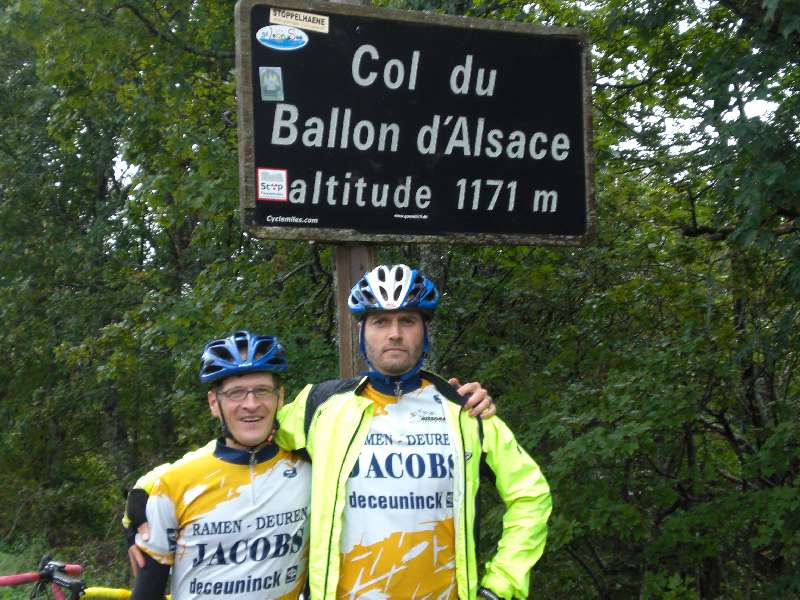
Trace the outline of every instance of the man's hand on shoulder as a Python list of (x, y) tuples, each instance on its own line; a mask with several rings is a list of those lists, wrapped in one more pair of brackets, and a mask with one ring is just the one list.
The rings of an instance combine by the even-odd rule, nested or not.
[(480, 382), (470, 382), (462, 385), (457, 378), (450, 378), (449, 383), (455, 387), (460, 395), (467, 399), (462, 410), (468, 410), (470, 415), (474, 417), (479, 415), (483, 420), (496, 414), (496, 407), (492, 398), (487, 390), (481, 386)]

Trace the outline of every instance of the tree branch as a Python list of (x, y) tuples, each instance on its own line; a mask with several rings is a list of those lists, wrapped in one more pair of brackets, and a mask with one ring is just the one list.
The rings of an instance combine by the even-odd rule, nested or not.
[(734, 229), (732, 228), (714, 228), (709, 226), (685, 224), (679, 224), (682, 234), (687, 237), (702, 237), (710, 241), (722, 241), (728, 238), (733, 233)]
[(160, 31), (137, 7), (127, 3), (122, 3), (110, 9), (106, 15), (96, 15), (109, 21), (113, 20), (114, 14), (120, 10), (125, 9), (129, 10), (145, 27), (151, 34), (167, 42), (177, 46), (190, 53), (207, 58), (222, 59), (230, 59), (235, 56), (235, 52), (230, 50), (213, 50), (198, 48), (191, 45), (182, 40), (173, 34)]
[(605, 588), (605, 587), (593, 571), (586, 561), (584, 561), (580, 555), (568, 545), (566, 547), (567, 552), (573, 560), (575, 560), (591, 579), (596, 589), (602, 594)]

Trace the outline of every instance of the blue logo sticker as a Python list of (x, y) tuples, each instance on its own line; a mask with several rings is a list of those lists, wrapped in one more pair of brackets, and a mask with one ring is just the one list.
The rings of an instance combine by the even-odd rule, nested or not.
[(297, 475), (297, 471), (295, 467), (290, 467), (283, 472), (283, 476), (288, 478), (292, 478), (296, 476)]
[(271, 25), (260, 28), (256, 34), (256, 39), (263, 45), (269, 48), (283, 51), (300, 49), (307, 44), (309, 40), (308, 35), (303, 31), (294, 27), (282, 25)]

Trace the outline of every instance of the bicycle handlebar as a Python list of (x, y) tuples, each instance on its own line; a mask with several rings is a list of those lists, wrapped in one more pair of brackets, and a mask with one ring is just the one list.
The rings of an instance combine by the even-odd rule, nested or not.
[(27, 573), (23, 573), (5, 576), (0, 576), (0, 587), (5, 586), (12, 586), (35, 582), (39, 580), (40, 574), (39, 572), (29, 572)]
[(70, 600), (77, 599), (85, 585), (79, 580), (72, 576), (82, 574), (82, 566), (77, 564), (68, 564), (50, 560), (49, 556), (45, 555), (40, 562), (38, 571), (5, 576), (0, 576), (0, 586), (12, 586), (30, 583), (36, 584), (31, 593), (32, 597), (38, 595), (48, 583), (52, 584), (54, 594), (57, 600), (65, 600), (61, 587), (70, 591)]
[(13, 586), (27, 583), (44, 582), (49, 582), (58, 574), (72, 576), (81, 574), (83, 570), (82, 566), (78, 564), (69, 564), (56, 561), (51, 561), (46, 555), (40, 563), (40, 570), (36, 572), (30, 572), (4, 576), (0, 576), (0, 586)]
[[(51, 560), (48, 556), (44, 556), (40, 562), (39, 571), (0, 576), (0, 587), (20, 585), (27, 583), (35, 583), (36, 585), (32, 591), (31, 598), (43, 592), (46, 585), (50, 584), (55, 600), (78, 600), (84, 598), (104, 598), (118, 600), (124, 600), (130, 597), (132, 591), (125, 589), (98, 587), (88, 587), (84, 581), (75, 577), (83, 572), (82, 566), (78, 564), (69, 564)], [(168, 594), (165, 600), (169, 600)]]

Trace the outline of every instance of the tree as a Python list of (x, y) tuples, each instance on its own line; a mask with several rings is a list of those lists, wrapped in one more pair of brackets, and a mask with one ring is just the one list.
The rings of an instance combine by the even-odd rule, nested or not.
[[(522, 435), (540, 453), (556, 494), (550, 550), (539, 568), (539, 584), (553, 597), (783, 597), (798, 592), (796, 523), (798, 460), (797, 313), (798, 287), (797, 93), (799, 13), (790, 3), (768, 2), (605, 2), (482, 2), (471, 4), (402, 3), (406, 6), (586, 28), (594, 44), (595, 149), (598, 166), (598, 244), (582, 250), (454, 249), (446, 259), (450, 298), (464, 298), (439, 328), (439, 343), (447, 348), (441, 368), (476, 371), (502, 395), (501, 408), (515, 425), (532, 419)], [(481, 348), (470, 356), (461, 348)]]
[[(422, 261), (436, 271), (447, 297), (436, 320), (436, 368), (487, 384), (522, 443), (541, 464), (553, 487), (555, 508), (547, 551), (533, 578), (532, 596), (548, 598), (787, 598), (800, 592), (800, 491), (800, 385), (797, 380), (800, 265), (798, 230), (798, 75), (800, 8), (777, 0), (536, 2), (493, 1), (432, 3), (415, 0), (392, 6), (585, 28), (593, 41), (594, 144), (597, 166), (598, 239), (586, 248), (393, 247), (382, 250), (382, 260)], [(45, 531), (52, 544), (83, 536), (103, 538), (119, 515), (118, 491), (148, 467), (214, 434), (194, 380), (198, 348), (208, 339), (243, 325), (281, 335), (301, 373), (289, 380), (290, 388), (335, 374), (330, 249), (321, 245), (254, 240), (238, 225), (232, 7), (216, 0), (151, 2), (6, 0), (2, 5), (0, 63), (0, 338), (7, 362), (0, 372), (0, 410), (6, 424), (0, 437), (0, 466), (13, 482), (0, 492), (0, 535), (9, 541)], [(502, 509), (488, 492), (484, 502), (484, 553), (491, 553)]]

